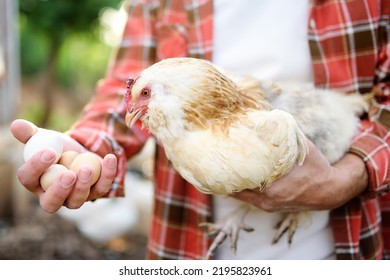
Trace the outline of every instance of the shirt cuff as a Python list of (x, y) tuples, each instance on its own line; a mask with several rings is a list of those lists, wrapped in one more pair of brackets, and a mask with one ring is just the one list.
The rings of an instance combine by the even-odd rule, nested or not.
[(366, 190), (361, 194), (366, 198), (371, 198), (377, 196), (382, 193), (390, 190), (390, 141), (389, 132), (387, 128), (379, 123), (364, 120), (361, 124), (362, 128), (360, 133), (353, 139), (349, 152), (360, 157), (365, 163), (368, 175), (368, 184)]

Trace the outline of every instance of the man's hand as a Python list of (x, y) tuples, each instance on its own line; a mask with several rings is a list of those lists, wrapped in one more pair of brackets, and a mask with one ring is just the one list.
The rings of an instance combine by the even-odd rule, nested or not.
[(296, 166), (286, 175), (270, 185), (266, 190), (260, 193), (257, 189), (253, 190), (246, 190), (232, 196), (249, 203), (268, 212), (281, 211), (323, 210), (337, 208), (359, 194), (367, 187), (368, 177), (365, 165), (362, 159), (352, 154), (347, 154), (332, 166), (328, 161), (314, 145), (311, 141), (308, 141), (309, 152), (302, 166)]
[[(106, 155), (102, 161), (102, 169), (100, 177), (94, 185), (90, 186), (93, 170), (92, 166), (84, 165), (76, 172), (69, 170), (62, 172), (54, 183), (50, 186), (46, 192), (42, 188), (39, 181), (40, 177), (55, 161), (55, 154), (53, 150), (49, 149), (44, 149), (33, 156), (22, 165), (18, 170), (17, 175), (21, 183), (30, 191), (36, 195), (39, 199), (42, 209), (49, 213), (53, 213), (59, 210), (61, 206), (65, 206), (74, 209), (81, 207), (87, 201), (101, 197), (109, 191), (115, 176), (117, 169), (117, 160), (115, 155), (111, 154)], [(24, 144), (40, 129), (30, 122), (23, 120), (16, 120), (11, 123), (10, 129), (15, 138)], [(64, 151), (75, 151), (79, 153), (87, 151), (86, 149), (76, 141), (67, 135), (63, 134)]]

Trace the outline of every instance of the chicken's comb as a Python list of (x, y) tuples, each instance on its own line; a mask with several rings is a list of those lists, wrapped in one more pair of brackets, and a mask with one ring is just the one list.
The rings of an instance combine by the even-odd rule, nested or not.
[(128, 109), (130, 104), (131, 98), (131, 91), (133, 84), (134, 86), (135, 80), (136, 79), (130, 78), (128, 79), (127, 79), (126, 83), (127, 89), (125, 95), (125, 103), (127, 107)]
[(129, 78), (129, 80), (128, 78), (126, 82), (127, 88), (127, 89), (131, 89), (131, 88), (135, 82), (135, 79), (131, 78)]

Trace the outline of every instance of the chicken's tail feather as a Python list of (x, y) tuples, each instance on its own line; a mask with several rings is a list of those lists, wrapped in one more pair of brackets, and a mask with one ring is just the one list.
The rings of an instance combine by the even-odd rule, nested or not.
[(360, 116), (368, 112), (371, 107), (375, 102), (375, 94), (374, 92), (370, 92), (365, 94), (355, 93), (346, 95), (344, 96), (348, 99), (348, 103), (351, 105), (354, 112), (357, 116)]

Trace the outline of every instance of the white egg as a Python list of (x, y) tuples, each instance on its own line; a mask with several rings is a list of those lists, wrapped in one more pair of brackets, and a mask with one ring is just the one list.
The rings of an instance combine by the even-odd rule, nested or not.
[(56, 163), (62, 155), (63, 149), (63, 140), (60, 133), (54, 131), (46, 130), (41, 130), (36, 133), (29, 139), (25, 145), (23, 155), (24, 161), (26, 161), (32, 157), (35, 153), (42, 150), (46, 148), (51, 148), (55, 151), (56, 157)]

